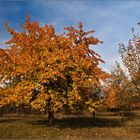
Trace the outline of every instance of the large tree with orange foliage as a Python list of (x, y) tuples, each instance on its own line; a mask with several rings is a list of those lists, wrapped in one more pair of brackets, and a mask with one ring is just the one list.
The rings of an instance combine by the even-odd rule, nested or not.
[(31, 104), (32, 107), (38, 109), (42, 111), (48, 110), (49, 122), (52, 122), (54, 112), (62, 110), (71, 111), (71, 112), (76, 111), (85, 110), (94, 111), (95, 107), (100, 102), (99, 98), (95, 97), (94, 94), (97, 88), (100, 88), (101, 84), (100, 82), (106, 80), (107, 74), (99, 68), (99, 64), (103, 62), (99, 55), (95, 51), (90, 49), (90, 45), (96, 45), (102, 42), (92, 36), (88, 36), (95, 31), (84, 32), (82, 23), (78, 23), (78, 29), (76, 29), (72, 26), (67, 28), (63, 28), (68, 32), (61, 34), (56, 34), (55, 29), (52, 25), (45, 25), (42, 27), (39, 26), (38, 22), (30, 22), (29, 17), (27, 17), (24, 25), (21, 25), (22, 29), (20, 32), (17, 32), (10, 28), (9, 28), (8, 24), (5, 24), (8, 31), (12, 37), (7, 43), (9, 46), (9, 48), (0, 50), (0, 66), (1, 70), (0, 73), (0, 83), (4, 85), (1, 92), (2, 96), (0, 96), (0, 106), (3, 106), (5, 104), (14, 104), (18, 106), (22, 104), (27, 105)]

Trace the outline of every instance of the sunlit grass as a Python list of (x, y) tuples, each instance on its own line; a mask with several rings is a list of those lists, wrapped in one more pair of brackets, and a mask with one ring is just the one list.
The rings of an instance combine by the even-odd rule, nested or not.
[(56, 114), (56, 118), (53, 125), (50, 128), (47, 124), (47, 116), (45, 115), (41, 115), (37, 116), (33, 115), (23, 116), (18, 117), (16, 116), (5, 116), (2, 118), (0, 118), (0, 138), (3, 139), (3, 138), (8, 139), (44, 139), (49, 140), (53, 139), (63, 140), (61, 139), (68, 140), (80, 140), (78, 139), (87, 140), (99, 139), (116, 140), (136, 140), (140, 139), (140, 111), (135, 111), (133, 116), (125, 119), (125, 122), (122, 122), (119, 117), (115, 114), (111, 112), (100, 112), (96, 114), (96, 118), (94, 122), (93, 123), (92, 117), (90, 114), (78, 115), (68, 115)]

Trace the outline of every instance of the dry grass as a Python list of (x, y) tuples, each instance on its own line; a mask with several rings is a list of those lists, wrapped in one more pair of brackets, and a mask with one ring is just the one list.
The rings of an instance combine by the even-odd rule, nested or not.
[(140, 138), (140, 111), (135, 111), (133, 116), (130, 118), (126, 118), (125, 122), (121, 122), (120, 118), (113, 113), (109, 112), (103, 112), (97, 113), (95, 122), (92, 121), (92, 116), (89, 115), (91, 114), (81, 115), (76, 115), (78, 116), (71, 115), (67, 116), (67, 115), (58, 114), (56, 115), (56, 119), (53, 125), (50, 128), (47, 124), (46, 117), (45, 115), (35, 116), (23, 116), (18, 118), (17, 116), (5, 116), (2, 118), (0, 118), (0, 139), (38, 139), (53, 140), (57, 139), (58, 140), (103, 140), (101, 139), (108, 140), (139, 140)]

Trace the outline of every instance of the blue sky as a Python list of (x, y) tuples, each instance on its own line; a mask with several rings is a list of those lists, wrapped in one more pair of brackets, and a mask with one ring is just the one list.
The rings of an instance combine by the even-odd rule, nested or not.
[(137, 24), (140, 20), (140, 0), (70, 0), (72, 1), (64, 0), (0, 0), (0, 41), (1, 47), (3, 47), (2, 43), (10, 37), (6, 30), (4, 28), (4, 23), (6, 20), (13, 29), (19, 30), (19, 24), (23, 24), (25, 19), (26, 15), (30, 15), (32, 21), (37, 20), (42, 25), (47, 24), (51, 24), (55, 26), (58, 33), (63, 32), (63, 28), (71, 25), (76, 26), (79, 20), (84, 24), (84, 30), (89, 30), (93, 29), (97, 31), (92, 35), (98, 38), (104, 42), (102, 45), (95, 46), (91, 47), (98, 52), (106, 62), (105, 64), (101, 65), (105, 70), (110, 71), (113, 65), (116, 60), (120, 62), (120, 57), (118, 51), (119, 43), (127, 43), (130, 38), (132, 38), (131, 28), (135, 26), (136, 32), (139, 32), (139, 28)]

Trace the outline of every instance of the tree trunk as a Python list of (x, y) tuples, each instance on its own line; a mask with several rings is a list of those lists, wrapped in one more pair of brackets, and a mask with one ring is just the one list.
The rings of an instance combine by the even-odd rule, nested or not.
[(16, 111), (18, 119), (20, 118), (20, 106), (17, 106)]
[(124, 113), (122, 111), (121, 116), (121, 121), (124, 121)]
[(128, 110), (128, 115), (131, 116), (132, 115), (131, 112), (131, 103), (129, 103), (129, 104), (128, 108), (129, 106)]
[(120, 116), (120, 107), (117, 113), (118, 116)]
[(3, 108), (1, 106), (0, 111), (0, 117), (3, 117)]
[(121, 120), (123, 123), (124, 119), (124, 109), (122, 108), (120, 114)]
[(53, 122), (54, 118), (54, 111), (50, 110), (52, 109), (50, 107), (48, 110), (48, 120), (49, 126), (51, 126)]
[(51, 126), (53, 122), (54, 118), (54, 112), (51, 106), (52, 105), (52, 101), (51, 96), (48, 101), (48, 120), (49, 126)]
[(93, 123), (95, 120), (95, 111), (93, 111)]

